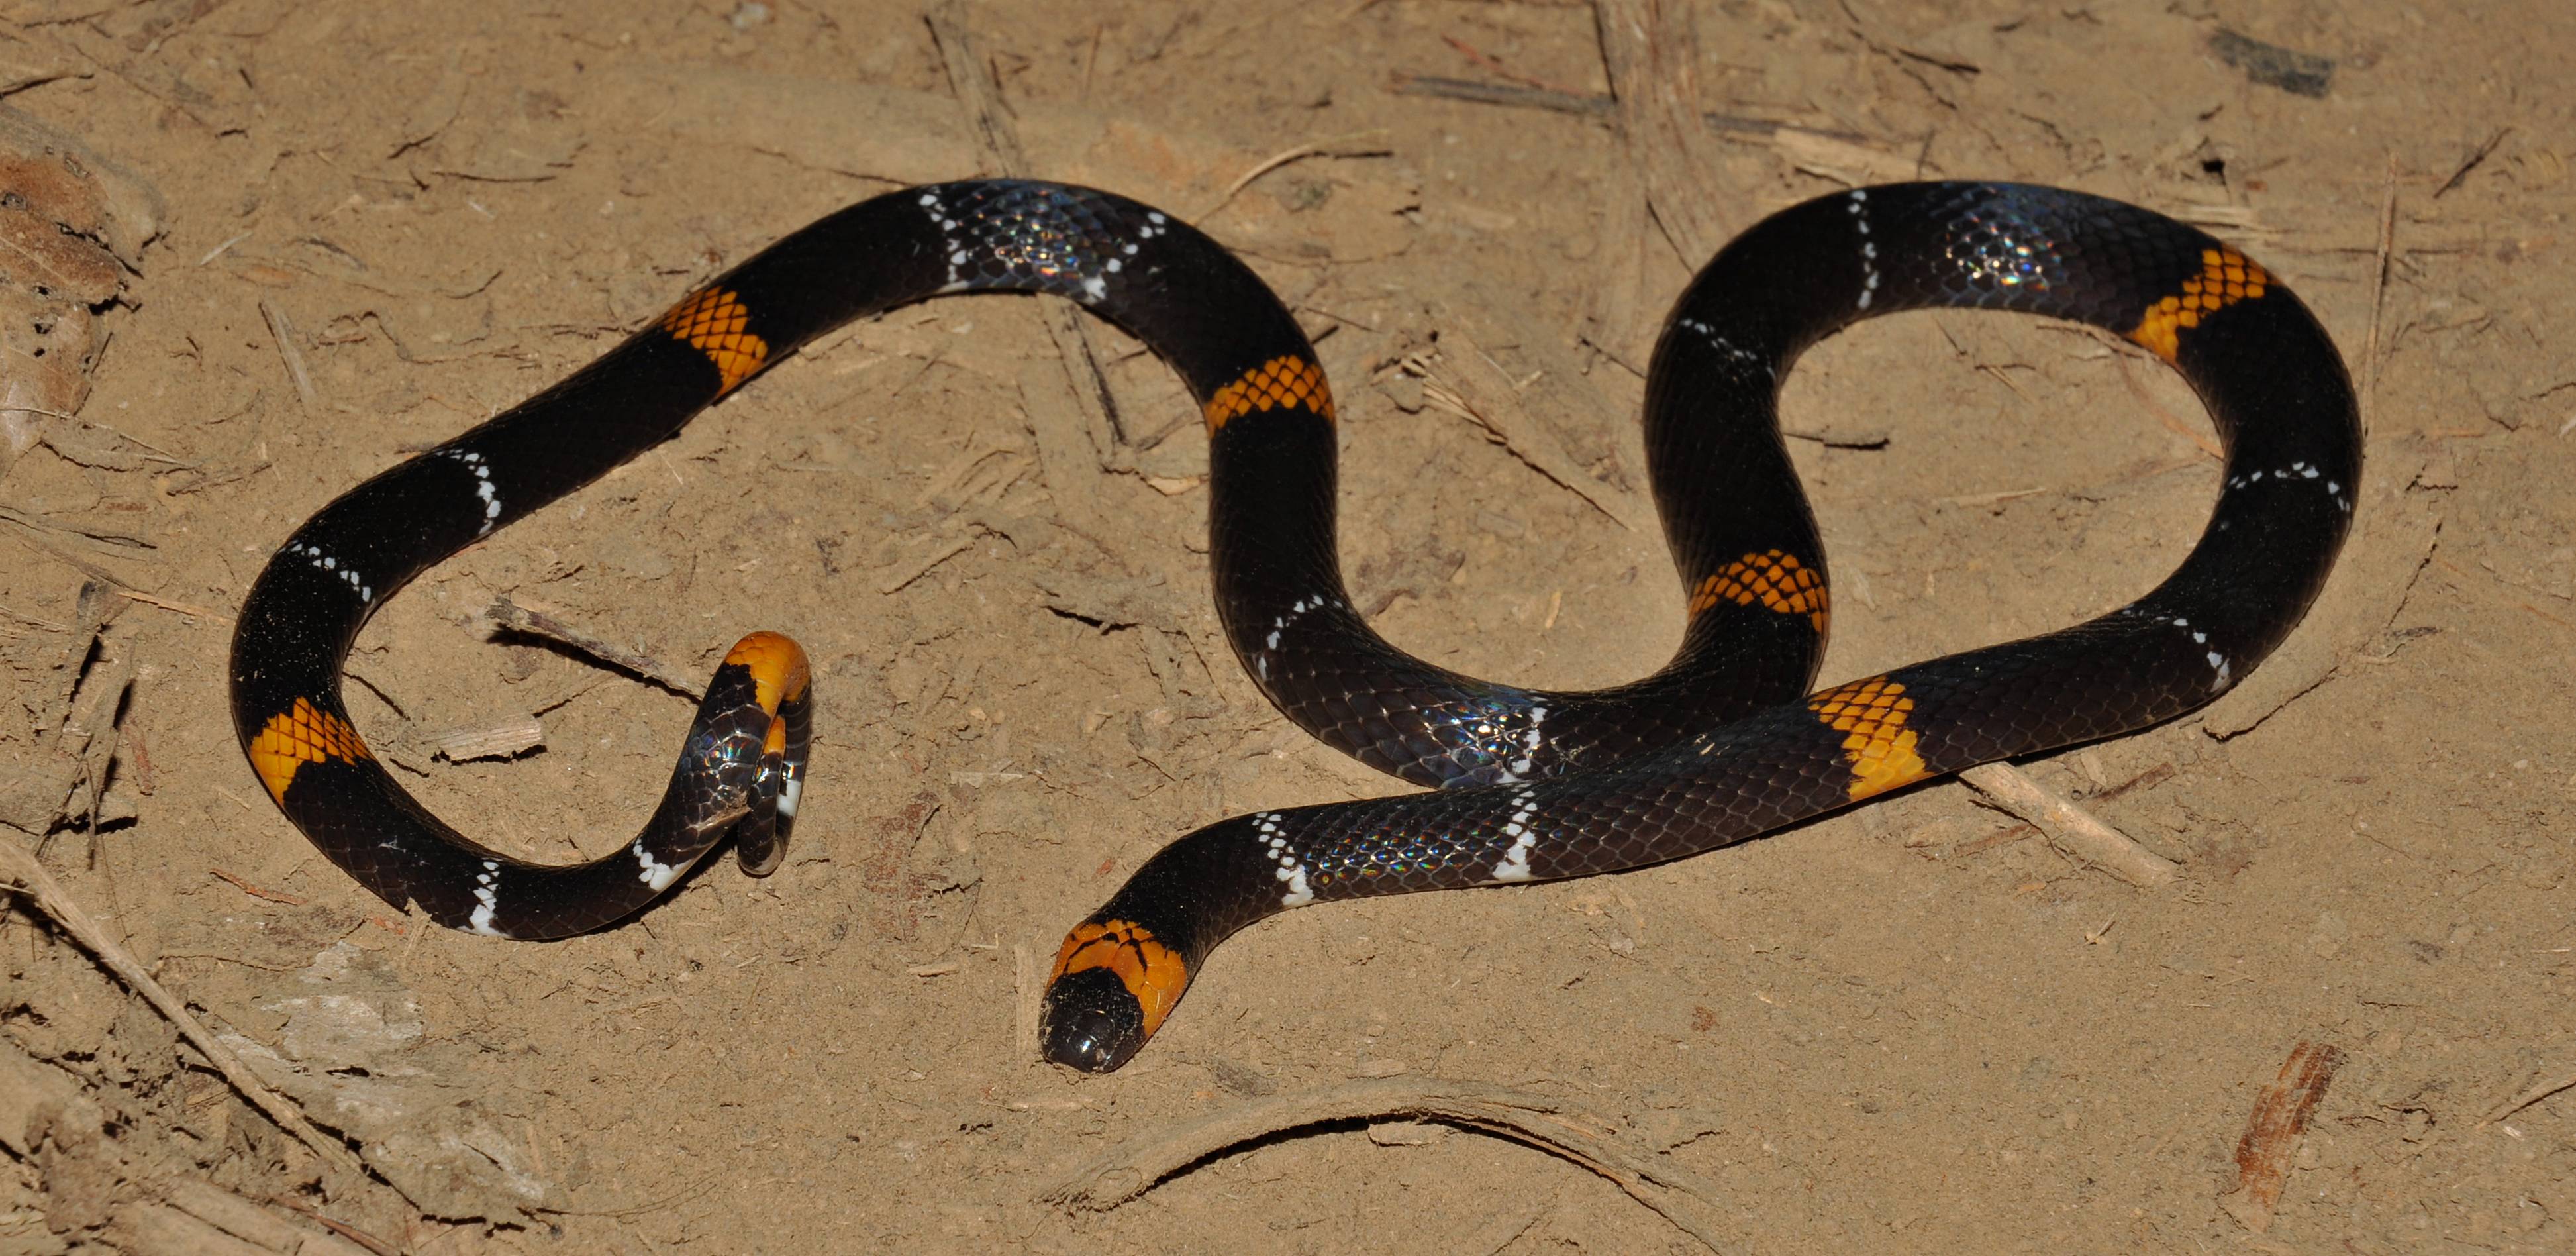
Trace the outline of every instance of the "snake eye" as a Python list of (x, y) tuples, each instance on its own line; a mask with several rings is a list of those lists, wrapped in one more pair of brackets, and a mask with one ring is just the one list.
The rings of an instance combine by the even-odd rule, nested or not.
[(1103, 967), (1063, 974), (1046, 990), (1040, 1033), (1043, 1053), (1049, 1061), (1095, 1074), (1115, 1070), (1133, 1056), (1145, 1041), (1143, 1008), (1114, 972)]

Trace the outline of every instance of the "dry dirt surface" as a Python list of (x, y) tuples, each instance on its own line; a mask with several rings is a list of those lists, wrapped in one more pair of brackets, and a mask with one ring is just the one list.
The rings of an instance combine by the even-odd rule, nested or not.
[[(0, 0), (0, 385), (12, 462), (0, 480), (0, 855), (0, 1251), (608, 1252), (902, 1250), (2566, 1251), (2576, 1247), (2576, 886), (2570, 879), (2576, 689), (2576, 180), (2576, 9), (2550, 2), (1717, 0), (1703, 5), (1256, 0), (1164, 6), (977, 0), (943, 43), (919, 6), (861, 1), (361, 5), (261, 0)], [(287, 531), (358, 480), (503, 410), (581, 365), (716, 271), (831, 208), (914, 181), (1002, 172), (1001, 130), (1033, 174), (1112, 187), (1191, 218), (1246, 255), (1315, 333), (1342, 402), (1344, 560), (1359, 604), (1395, 641), (1449, 666), (1522, 683), (1591, 687), (1650, 671), (1677, 642), (1682, 609), (1631, 452), (1642, 365), (1664, 310), (1710, 243), (1797, 199), (1916, 174), (2070, 184), (2209, 225), (2294, 286), (2346, 352), (2371, 426), (2358, 532), (2319, 611), (2253, 681), (2197, 718), (2025, 765), (2183, 870), (2140, 889), (1945, 782), (1736, 848), (1614, 878), (1318, 907), (1228, 942), (1153, 1045), (1117, 1075), (1076, 1078), (1035, 1058), (1028, 1009), (1060, 937), (1164, 841), (1226, 815), (1393, 790), (1284, 723), (1230, 659), (1206, 594), (1202, 441), (1190, 402), (1155, 358), (1093, 323), (1113, 414), (1078, 409), (1037, 298), (943, 299), (831, 335), (610, 476), (418, 579), (359, 638), (349, 694), (361, 731), (427, 806), (499, 849), (551, 862), (614, 850), (652, 805), (690, 712), (686, 699), (488, 620), (499, 596), (698, 676), (746, 629), (791, 631), (816, 659), (821, 738), (795, 850), (767, 881), (713, 862), (636, 920), (567, 943), (499, 943), (436, 930), (361, 891), (283, 822), (234, 745), (224, 682), (233, 611)], [(1783, 404), (1837, 580), (1828, 682), (2094, 615), (2143, 591), (2183, 554), (2217, 486), (2203, 412), (2155, 360), (2112, 339), (2031, 319), (1940, 312), (1863, 325), (1802, 361)]]

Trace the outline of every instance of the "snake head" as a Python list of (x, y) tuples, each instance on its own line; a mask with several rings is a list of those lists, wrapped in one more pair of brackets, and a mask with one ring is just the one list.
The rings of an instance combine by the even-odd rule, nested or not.
[(1123, 1065), (1146, 1041), (1141, 1004), (1109, 970), (1095, 969), (1056, 979), (1046, 991), (1041, 1021), (1041, 1048), (1048, 1061), (1087, 1072), (1106, 1073)]
[(1115, 1070), (1132, 1057), (1154, 1033), (1189, 984), (1189, 966), (1179, 952), (1159, 941), (1151, 931), (1131, 921), (1113, 919), (1083, 923), (1070, 933), (1062, 947), (1045, 993), (1040, 1032), (1043, 1053), (1050, 1061), (1095, 1074)]

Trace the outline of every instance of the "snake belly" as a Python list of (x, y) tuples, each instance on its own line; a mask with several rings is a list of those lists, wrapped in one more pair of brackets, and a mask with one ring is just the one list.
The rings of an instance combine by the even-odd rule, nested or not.
[[(1556, 879), (1629, 869), (1728, 846), (1918, 781), (1986, 762), (2134, 732), (2206, 704), (2245, 676), (2288, 635), (2320, 590), (2349, 528), (2363, 450), (2355, 400), (2340, 354), (2309, 311), (2259, 263), (2199, 230), (2138, 207), (2071, 191), (1994, 183), (1918, 183), (1858, 189), (1784, 209), (1741, 234), (1697, 275), (1670, 317), (1650, 363), (1643, 423), (1657, 501), (1692, 600), (1692, 629), (1730, 604), (1770, 615), (1773, 629), (1811, 626), (1815, 640), (1751, 637), (1741, 650), (1791, 672), (1823, 636), (1828, 595), (1802, 492), (1783, 455), (1775, 408), (1781, 380), (1802, 351), (1843, 326), (1883, 313), (1922, 308), (2004, 309), (2070, 320), (2123, 336), (2173, 365), (2203, 400), (2226, 452), (2213, 516), (2178, 569), (2137, 600), (2064, 630), (1955, 654), (1793, 697), (1755, 684), (1757, 709), (1635, 747), (1583, 745), (1441, 780), (1438, 792), (1236, 816), (1187, 835), (1155, 854), (1062, 944), (1042, 1009), (1041, 1044), (1051, 1061), (1094, 1072), (1119, 1067), (1160, 1027), (1219, 941), (1283, 909), (1343, 898)], [(1552, 694), (1520, 709), (1540, 751), (1569, 703)]]

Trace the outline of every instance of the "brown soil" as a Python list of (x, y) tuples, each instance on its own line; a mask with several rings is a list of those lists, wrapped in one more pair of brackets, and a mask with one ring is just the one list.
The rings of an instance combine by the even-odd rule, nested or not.
[[(1105, 1212), (1059, 1208), (1047, 1190), (1118, 1144), (1362, 1078), (1423, 1079), (1549, 1095), (1570, 1122), (1688, 1180), (1726, 1247), (1768, 1250), (2568, 1250), (2576, 1221), (2576, 1090), (2493, 1115), (2576, 1065), (2568, 844), (2576, 760), (2556, 717), (2576, 704), (2576, 379), (2571, 157), (2576, 10), (2556, 3), (2060, 5), (1724, 0), (1697, 11), (1701, 104), (1809, 129), (1720, 131), (1694, 168), (1726, 230), (1855, 175), (2008, 177), (2079, 186), (2212, 223), (2294, 285), (2338, 338), (2369, 397), (2364, 532), (2292, 649), (2207, 716), (2030, 765), (2187, 869), (2176, 887), (2134, 890), (1940, 785), (1728, 851), (1619, 877), (1297, 911), (1226, 944), (1155, 1044), (1121, 1074), (1077, 1079), (1033, 1058), (1022, 999), (1064, 931), (1165, 840), (1227, 814), (1392, 789), (1289, 727), (1238, 674), (1207, 602), (1196, 424), (1166, 370), (1100, 330), (1124, 433), (1067, 464), (1029, 416), (1060, 385), (1034, 299), (937, 301), (827, 339), (607, 479), (430, 573), (379, 615), (351, 664), (358, 723), (428, 806), (500, 847), (551, 860), (614, 848), (651, 805), (689, 713), (684, 700), (549, 648), (492, 639), (480, 615), (502, 593), (698, 673), (750, 627), (792, 631), (815, 656), (824, 723), (796, 850), (766, 882), (716, 863), (633, 923), (564, 944), (498, 944), (420, 927), (357, 889), (278, 817), (233, 745), (223, 680), (232, 609), (286, 531), (361, 478), (507, 407), (581, 364), (712, 272), (832, 207), (912, 180), (976, 173), (979, 156), (919, 8), (898, 4), (342, 4), (20, 1), (0, 17), (9, 104), (119, 160), (165, 198), (167, 231), (125, 273), (81, 420), (9, 467), (0, 503), (76, 532), (0, 522), (0, 643), (20, 698), (0, 718), (13, 773), (58, 766), (68, 725), (116, 729), (113, 773), (40, 827), (45, 868), (198, 1017), (370, 1164), (326, 1171), (23, 899), (4, 921), (0, 1250), (152, 1249), (175, 1181), (297, 1203), (415, 1252), (933, 1250), (1693, 1249), (1682, 1229), (1568, 1158), (1460, 1125), (1338, 1121), (1236, 1146)], [(1605, 502), (1640, 501), (1624, 445), (1657, 317), (1690, 272), (1607, 117), (1399, 92), (1397, 72), (1599, 94), (1608, 84), (1588, 6), (1422, 0), (1099, 6), (987, 0), (971, 21), (1037, 174), (1110, 186), (1190, 216), (1247, 254), (1316, 332), (1343, 401), (1345, 557), (1360, 602), (1396, 641), (1463, 670), (1534, 684), (1595, 686), (1649, 671), (1677, 640), (1681, 601), (1652, 528), (1631, 529), (1435, 403), (1393, 364), (1481, 347)], [(2140, 592), (2181, 555), (2215, 487), (2198, 407), (2151, 359), (2033, 320), (1938, 314), (1874, 322), (1810, 355), (1787, 390), (1792, 428), (1884, 431), (1875, 449), (1796, 442), (1839, 582), (1829, 681), (2074, 620)], [(2270, 1219), (2231, 1193), (2258, 1095), (2302, 1041), (2338, 1049)], [(501, 760), (431, 759), (426, 735), (542, 711), (544, 746)], [(68, 702), (76, 679), (131, 667), (124, 705)], [(2332, 59), (2331, 77), (2237, 45), (2221, 31)], [(1324, 147), (1223, 198), (1267, 156)]]

